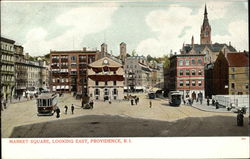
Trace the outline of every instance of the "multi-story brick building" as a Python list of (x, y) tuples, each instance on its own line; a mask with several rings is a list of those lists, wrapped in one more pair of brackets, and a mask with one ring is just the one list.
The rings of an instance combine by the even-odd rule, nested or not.
[(100, 52), (98, 50), (94, 51), (89, 51), (84, 48), (83, 50), (67, 51), (51, 51), (50, 54), (50, 63), (51, 75), (50, 88), (52, 91), (59, 92), (68, 92), (83, 93), (86, 95), (88, 90), (87, 89), (87, 67), (88, 65), (96, 60), (96, 58), (100, 56)]
[(15, 89), (15, 78), (14, 73), (15, 75), (14, 64), (14, 45), (15, 41), (13, 40), (2, 37), (1, 38), (1, 50), (0, 63), (1, 69), (0, 67), (1, 72), (0, 73), (1, 77), (1, 81), (0, 85), (1, 93), (0, 95), (3, 100), (7, 100), (11, 99), (14, 95)]
[(218, 57), (218, 58), (214, 64), (213, 71), (213, 94), (216, 95), (225, 95), (229, 94), (231, 95), (236, 94), (240, 95), (245, 94), (249, 94), (249, 59), (248, 54), (247, 52), (233, 53), (223, 54), (225, 53), (221, 52)]
[(120, 100), (124, 98), (124, 93), (123, 95), (124, 89), (124, 71), (123, 66), (120, 60), (113, 58), (108, 57), (104, 57), (88, 65), (88, 84), (89, 96), (96, 100), (107, 100), (112, 99), (110, 100), (115, 100), (119, 99)]
[(204, 55), (202, 54), (180, 54), (178, 55), (174, 55), (170, 57), (170, 61), (169, 76), (168, 81), (169, 79), (169, 84), (168, 88), (171, 90), (176, 90), (181, 91), (184, 97), (190, 97), (193, 92), (197, 95), (200, 91), (202, 93), (204, 98)]

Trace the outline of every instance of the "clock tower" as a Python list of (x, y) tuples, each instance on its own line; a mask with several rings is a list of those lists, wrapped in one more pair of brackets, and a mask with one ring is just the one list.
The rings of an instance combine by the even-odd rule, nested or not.
[(204, 17), (202, 26), (201, 27), (200, 40), (200, 44), (212, 44), (211, 37), (211, 25), (210, 27), (207, 15), (207, 9), (205, 4), (205, 6)]

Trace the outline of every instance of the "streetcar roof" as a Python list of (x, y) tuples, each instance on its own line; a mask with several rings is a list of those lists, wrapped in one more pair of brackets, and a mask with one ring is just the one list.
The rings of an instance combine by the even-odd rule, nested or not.
[(56, 94), (52, 93), (43, 93), (36, 99), (51, 99), (56, 97)]

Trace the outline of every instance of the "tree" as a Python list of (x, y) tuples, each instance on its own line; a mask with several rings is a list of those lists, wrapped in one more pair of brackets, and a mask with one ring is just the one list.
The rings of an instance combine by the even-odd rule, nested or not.
[(164, 61), (163, 66), (165, 68), (169, 68), (170, 64), (170, 61), (168, 55), (164, 55), (163, 60)]
[(134, 49), (132, 52), (132, 56), (137, 56), (136, 51)]
[(149, 63), (152, 59), (153, 61), (153, 59), (154, 58), (149, 55), (147, 55), (147, 60)]

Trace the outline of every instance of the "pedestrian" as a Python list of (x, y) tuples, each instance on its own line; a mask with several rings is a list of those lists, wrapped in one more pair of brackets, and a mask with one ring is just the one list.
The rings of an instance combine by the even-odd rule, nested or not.
[(93, 108), (94, 103), (92, 99), (89, 104), (90, 104), (91, 108), (92, 110)]
[(201, 96), (200, 101), (201, 106), (202, 104), (202, 102), (203, 100)]
[(152, 102), (151, 99), (149, 103), (151, 109), (152, 106)]
[(242, 110), (238, 110), (237, 119), (237, 126), (243, 126), (244, 124), (244, 118), (243, 111)]
[(192, 99), (190, 97), (188, 100), (190, 106), (192, 106)]
[(215, 103), (216, 109), (219, 109), (219, 104), (217, 100), (216, 101)]
[(4, 109), (7, 109), (7, 103), (6, 99), (4, 99), (3, 104), (4, 105)]
[(60, 116), (60, 111), (59, 107), (57, 107), (56, 112), (57, 113), (56, 118), (59, 118)]
[(72, 114), (74, 114), (74, 105), (72, 103), (71, 110)]
[(186, 105), (186, 102), (184, 98), (183, 101), (184, 105)]
[(66, 104), (64, 108), (65, 108), (65, 114), (67, 114), (68, 106)]
[(137, 106), (137, 96), (135, 99), (135, 103)]
[(3, 99), (1, 99), (0, 103), (1, 101), (1, 111), (5, 110), (3, 108)]
[(20, 94), (18, 97), (18, 98), (20, 102), (21, 97)]
[(209, 106), (210, 102), (209, 97), (207, 97), (207, 106)]
[(131, 99), (131, 105), (133, 105), (133, 99)]
[(137, 97), (137, 103), (139, 103), (139, 97)]
[(212, 104), (214, 107), (215, 103), (215, 100), (213, 98), (212, 100)]

